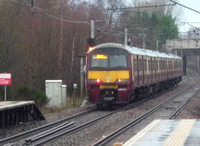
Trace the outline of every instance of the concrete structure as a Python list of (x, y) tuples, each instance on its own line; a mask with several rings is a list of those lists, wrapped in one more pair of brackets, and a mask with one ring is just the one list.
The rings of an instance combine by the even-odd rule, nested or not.
[(181, 40), (167, 40), (166, 43), (166, 48), (169, 50), (179, 50), (188, 49), (186, 50), (190, 49), (188, 50), (195, 49), (200, 49), (200, 40), (196, 40), (182, 39), (183, 40), (179, 39)]
[(199, 60), (200, 52), (200, 40), (198, 39), (182, 39), (178, 40), (167, 40), (166, 43), (166, 47), (168, 51), (173, 52), (177, 55), (182, 57), (183, 59), (183, 66), (184, 74), (188, 73), (187, 72), (186, 66), (187, 62), (187, 57), (192, 56), (197, 56), (197, 63), (196, 61), (197, 66), (197, 70), (200, 71), (200, 58)]
[(190, 119), (186, 120), (184, 119), (182, 120), (155, 120), (142, 130), (129, 140), (125, 143), (124, 142), (123, 146), (172, 146), (187, 146), (200, 145), (200, 120)]
[(46, 91), (46, 95), (48, 98), (47, 108), (48, 107), (62, 107), (66, 106), (66, 85), (62, 85), (62, 80), (46, 80), (45, 83)]
[(66, 85), (62, 85), (62, 101), (61, 106), (64, 107), (66, 106), (66, 102), (67, 94), (67, 86)]
[(26, 122), (34, 120), (45, 120), (44, 116), (42, 114), (35, 104), (35, 102), (33, 101), (2, 101), (4, 102), (0, 102), (0, 128), (3, 128), (19, 124), (20, 123)]

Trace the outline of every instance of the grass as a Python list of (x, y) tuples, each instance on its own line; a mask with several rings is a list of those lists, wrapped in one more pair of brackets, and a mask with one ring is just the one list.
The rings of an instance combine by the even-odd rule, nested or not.
[(47, 114), (61, 111), (67, 109), (77, 108), (80, 107), (83, 101), (87, 99), (83, 98), (79, 98), (77, 97), (75, 98), (67, 97), (66, 104), (66, 106), (64, 107), (60, 107), (48, 108), (45, 106), (44, 106), (40, 108), (42, 113), (45, 114)]
[(86, 98), (67, 98), (67, 107), (70, 108), (75, 108), (80, 107), (82, 103), (85, 99)]

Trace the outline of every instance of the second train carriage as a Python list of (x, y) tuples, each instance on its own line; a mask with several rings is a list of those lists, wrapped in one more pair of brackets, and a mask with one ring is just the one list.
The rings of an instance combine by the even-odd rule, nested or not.
[(86, 81), (89, 101), (96, 104), (99, 108), (105, 103), (111, 103), (120, 104), (127, 103), (131, 101), (135, 98), (143, 97), (151, 94), (157, 92), (157, 91), (177, 84), (181, 81), (182, 77), (182, 59), (179, 57), (171, 54), (161, 53), (157, 51), (148, 50), (114, 43), (106, 43), (95, 46), (93, 50), (87, 51), (86, 77)]

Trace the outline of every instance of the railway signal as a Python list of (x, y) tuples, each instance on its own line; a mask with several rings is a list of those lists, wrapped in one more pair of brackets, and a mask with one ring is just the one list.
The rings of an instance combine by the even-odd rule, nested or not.
[(93, 48), (95, 45), (95, 38), (89, 38), (87, 39), (88, 51), (94, 50), (93, 49)]

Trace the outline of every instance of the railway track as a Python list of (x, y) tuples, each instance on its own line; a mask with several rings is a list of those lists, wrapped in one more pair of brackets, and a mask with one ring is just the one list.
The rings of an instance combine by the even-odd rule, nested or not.
[[(136, 125), (140, 122), (149, 117), (155, 112), (162, 108), (166, 105), (171, 102), (175, 99), (181, 94), (192, 87), (190, 86), (191, 87), (187, 87), (177, 93), (163, 102), (151, 109), (142, 115), (123, 126), (112, 133), (108, 135), (104, 138), (93, 144), (93, 146), (99, 146), (108, 144), (111, 141), (120, 135)], [(198, 93), (199, 95), (200, 90), (198, 90), (195, 94), (188, 99), (187, 100), (184, 104), (174, 112), (169, 119), (171, 119), (175, 118), (178, 114), (179, 113), (184, 109), (191, 99), (195, 97)], [(198, 83), (194, 83), (193, 86), (197, 84)]]
[[(67, 124), (69, 120), (73, 119), (77, 117), (83, 116), (87, 114), (89, 114), (97, 110), (93, 109), (89, 111), (84, 112), (80, 114), (75, 115), (68, 118), (63, 119), (52, 123), (47, 124), (25, 132), (2, 139), (0, 139), (0, 144), (4, 144), (7, 142), (10, 142), (6, 144), (7, 145), (12, 145), (12, 143), (9, 143), (11, 142), (17, 139), (17, 138), (24, 139), (24, 137), (27, 137), (34, 134), (35, 136), (28, 138), (25, 139), (24, 143), (27, 145), (39, 145), (50, 142), (51, 141), (63, 135), (65, 135), (73, 133), (89, 126), (97, 122), (102, 119), (112, 115), (122, 110), (126, 110), (130, 108), (132, 108), (137, 105), (147, 101), (148, 100), (152, 99), (152, 97), (157, 96), (166, 92), (173, 89), (168, 89), (168, 90), (161, 92), (150, 97), (128, 105), (108, 113), (93, 120), (90, 120), (89, 122), (79, 125), (73, 123), (73, 126), (72, 126), (67, 129), (64, 126), (62, 126)], [(40, 134), (35, 134), (37, 132), (42, 130), (45, 131)], [(51, 128), (51, 127), (55, 126), (57, 128)], [(50, 128), (52, 129), (46, 130), (44, 129)], [(62, 130), (65, 129), (65, 131)], [(60, 130), (55, 130), (58, 129)]]
[(18, 138), (26, 137), (42, 130), (53, 127), (54, 126), (56, 126), (60, 124), (62, 125), (62, 123), (68, 123), (69, 120), (77, 117), (82, 116), (86, 114), (90, 113), (96, 110), (97, 109), (91, 109), (93, 110), (86, 111), (79, 114), (74, 115), (70, 117), (60, 120), (47, 124), (44, 125), (30, 130), (14, 135), (3, 139), (0, 139), (0, 144), (5, 144), (6, 142), (10, 142), (11, 140), (11, 142), (17, 139)]
[[(85, 114), (89, 114), (95, 111), (95, 109), (72, 116), (71, 117), (60, 120), (53, 123), (48, 124), (34, 129), (29, 131), (25, 132), (3, 139), (0, 140), (0, 144), (12, 141), (20, 137), (26, 137), (33, 133), (37, 131), (40, 131), (49, 127), (55, 126), (57, 128), (52, 128), (48, 130), (46, 130), (40, 134), (36, 134), (34, 137), (26, 138), (27, 139), (23, 142), (27, 145), (41, 145), (45, 143), (47, 143), (55, 139), (64, 135), (71, 134), (81, 130), (92, 125), (100, 120), (112, 115), (122, 110), (126, 110), (130, 108), (132, 108), (145, 102), (152, 99), (152, 97), (158, 96), (165, 93), (170, 91), (176, 89), (176, 86), (175, 88), (171, 88), (167, 90), (165, 90), (148, 98), (146, 98), (137, 102), (135, 102), (124, 107), (108, 113), (95, 119), (82, 124), (75, 124), (75, 122), (70, 122), (70, 126), (66, 126), (71, 118), (72, 119), (73, 119), (77, 117), (84, 116)], [(64, 124), (66, 127), (60, 125)], [(11, 144), (13, 143), (7, 143), (7, 145)]]
[[(0, 140), (0, 144), (11, 145), (13, 145), (12, 141), (16, 140), (18, 138), (22, 138), (30, 136), (28, 135), (33, 135), (34, 133), (39, 131), (44, 130), (44, 131), (31, 137), (25, 139), (26, 140), (22, 143), (28, 145), (40, 145), (48, 142), (63, 135), (69, 134), (80, 130), (93, 124), (98, 121), (111, 115), (122, 110), (120, 107), (119, 109), (112, 111), (100, 117), (93, 120), (91, 120), (83, 124), (78, 125), (77, 123), (75, 126), (75, 122), (73, 122), (69, 123), (68, 121), (77, 117), (83, 116), (85, 115), (93, 112), (97, 110), (95, 109), (93, 109), (89, 111), (84, 112), (80, 114), (75, 115), (68, 118), (63, 119), (52, 123), (48, 124), (42, 126), (25, 132), (5, 138)], [(53, 128), (46, 130), (47, 128), (51, 127), (54, 126)], [(6, 144), (5, 144), (6, 142), (10, 142)], [(97, 112), (99, 112), (98, 110)]]
[(153, 96), (158, 96), (167, 92), (174, 89), (175, 88), (171, 88), (169, 89), (164, 91), (157, 94), (153, 95), (149, 98), (144, 99), (140, 101), (130, 104), (119, 109), (111, 112), (105, 115), (100, 117), (93, 120), (91, 120), (88, 122), (74, 127), (66, 131), (61, 132), (53, 135), (44, 139), (38, 139), (38, 141), (34, 143), (31, 144), (36, 146), (44, 144), (49, 142), (55, 139), (64, 135), (71, 134), (72, 134), (83, 129), (92, 125), (100, 120), (112, 115), (120, 111), (130, 109), (128, 108), (133, 108), (135, 106), (140, 105), (144, 102), (148, 100), (151, 100)]
[(169, 119), (175, 119), (179, 114), (179, 112), (180, 114), (182, 110), (183, 111), (187, 106), (190, 101), (199, 94), (200, 94), (200, 90), (199, 90), (195, 92), (195, 94), (188, 99), (187, 99), (185, 103), (184, 103), (173, 113)]

